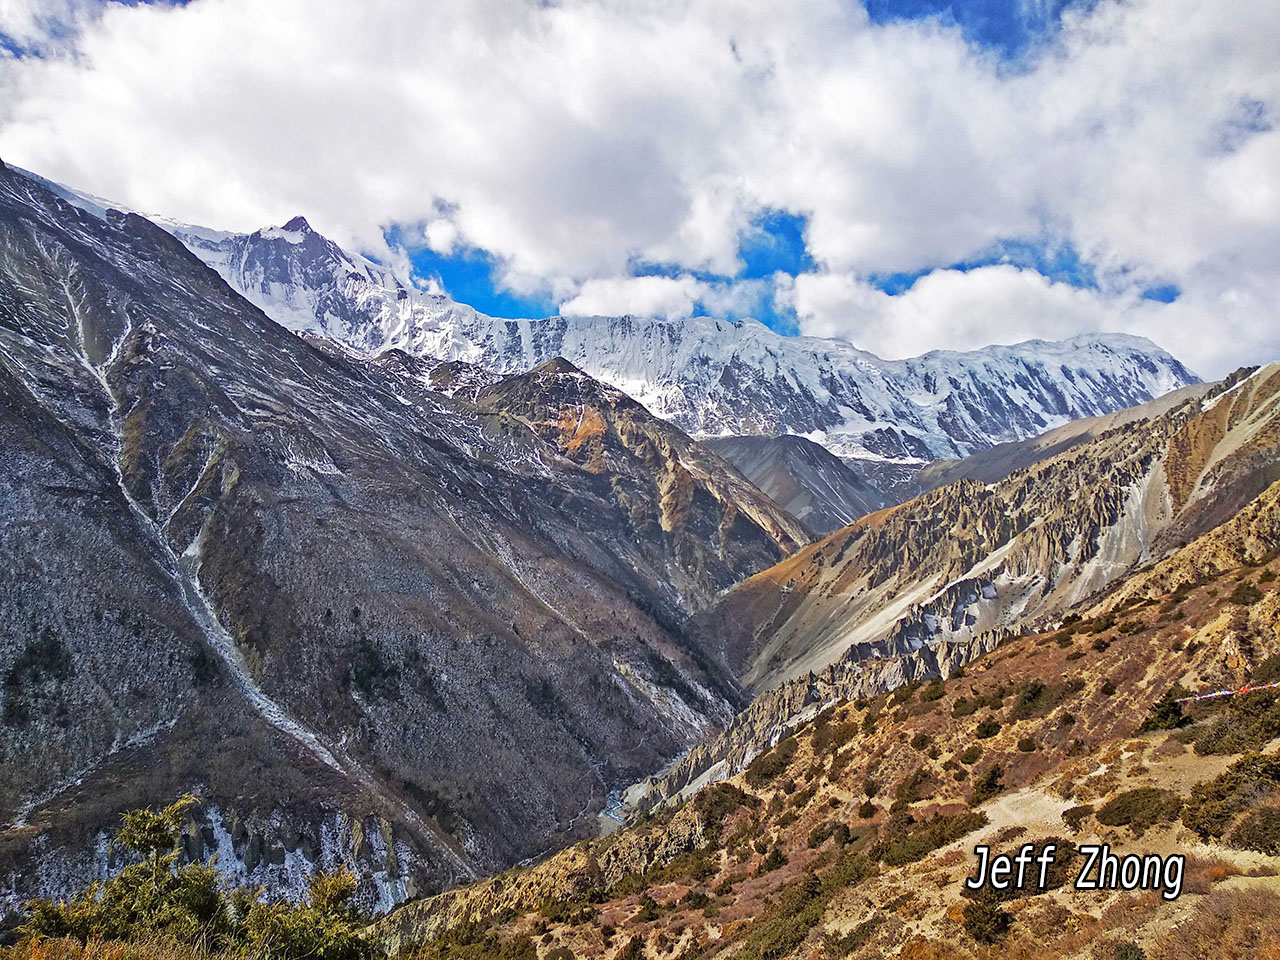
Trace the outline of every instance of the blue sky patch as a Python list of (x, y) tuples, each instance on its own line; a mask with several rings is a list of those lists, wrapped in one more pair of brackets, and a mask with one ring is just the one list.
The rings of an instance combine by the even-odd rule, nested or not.
[(1181, 288), (1175, 284), (1170, 283), (1151, 287), (1143, 291), (1141, 298), (1167, 304), (1176, 301), (1181, 294)]
[(991, 49), (1009, 59), (1017, 58), (1041, 41), (1050, 38), (1055, 34), (1063, 13), (1070, 8), (1090, 8), (1097, 0), (866, 0), (866, 7), (873, 22), (878, 23), (929, 18), (935, 18), (944, 24), (957, 26), (969, 42)]
[(1083, 259), (1071, 244), (1043, 239), (1023, 239), (1001, 241), (982, 253), (955, 263), (928, 267), (916, 271), (876, 275), (869, 278), (869, 282), (891, 296), (909, 291), (918, 279), (939, 269), (958, 270), (964, 272), (992, 265), (1006, 264), (1035, 270), (1050, 280), (1088, 289), (1097, 289), (1097, 280), (1093, 266)]

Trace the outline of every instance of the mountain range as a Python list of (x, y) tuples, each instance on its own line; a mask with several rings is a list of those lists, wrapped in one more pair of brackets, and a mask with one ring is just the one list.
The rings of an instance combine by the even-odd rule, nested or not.
[[(420, 359), (465, 362), (500, 376), (524, 371), (558, 357), (622, 391), (695, 437), (802, 435), (817, 441), (841, 458), (857, 462), (874, 486), (888, 490), (932, 460), (963, 457), (996, 444), (1026, 439), (1073, 420), (1112, 413), (1199, 381), (1189, 369), (1147, 339), (1119, 334), (1095, 334), (1057, 342), (1033, 341), (963, 353), (937, 351), (906, 360), (884, 360), (843, 341), (780, 335), (754, 319), (730, 322), (702, 316), (672, 322), (631, 316), (510, 319), (487, 316), (440, 293), (429, 292), (396, 271), (336, 245), (299, 216), (280, 226), (240, 234), (158, 220), (246, 298), (285, 328), (327, 338), (368, 357), (395, 350)], [(110, 203), (43, 181), (65, 199), (101, 215)]]
[[(301, 219), (239, 235), (148, 219), (0, 165), (0, 562), (9, 574), (0, 595), (0, 868), (8, 904), (33, 891), (59, 893), (120, 864), (102, 833), (120, 811), (197, 790), (204, 804), (185, 826), (184, 857), (216, 855), (225, 875), (295, 897), (315, 867), (354, 862), (364, 903), (383, 909), (543, 857), (646, 811), (664, 818), (709, 783), (737, 777), (818, 714), (933, 678), (951, 681), (1010, 641), (1182, 589), (1264, 555), (1274, 533), (1269, 499), (1280, 476), (1280, 369), (1273, 363), (1207, 385), (1149, 340), (1110, 334), (884, 361), (840, 341), (782, 336), (754, 321), (488, 317), (334, 244)], [(1206, 681), (1254, 668), (1276, 638), (1258, 638), (1220, 670), (1211, 652), (1194, 661)], [(650, 867), (659, 860), (631, 825), (617, 842)], [(410, 909), (393, 939), (429, 941)], [(1144, 710), (1161, 690), (1141, 687)]]

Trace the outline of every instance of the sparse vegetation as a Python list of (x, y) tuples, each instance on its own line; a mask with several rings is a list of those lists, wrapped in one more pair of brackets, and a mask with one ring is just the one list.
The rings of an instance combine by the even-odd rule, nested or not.
[(136, 859), (112, 878), (94, 884), (65, 900), (32, 900), (21, 934), (27, 942), (64, 939), (86, 946), (100, 942), (147, 943), (250, 956), (264, 960), (368, 960), (378, 952), (361, 934), (362, 918), (346, 906), (357, 886), (350, 871), (320, 872), (311, 876), (307, 901), (301, 907), (282, 901), (264, 902), (254, 890), (226, 889), (210, 864), (178, 865), (177, 845), (183, 821), (198, 801), (188, 794), (161, 811), (137, 810), (125, 814), (113, 842)]

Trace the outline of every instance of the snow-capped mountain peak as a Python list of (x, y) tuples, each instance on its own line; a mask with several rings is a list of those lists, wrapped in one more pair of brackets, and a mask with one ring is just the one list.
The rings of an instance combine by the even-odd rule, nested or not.
[[(939, 350), (906, 360), (884, 360), (841, 340), (782, 336), (758, 321), (696, 317), (675, 321), (629, 316), (502, 319), (488, 316), (450, 298), (403, 283), (390, 268), (343, 248), (314, 230), (302, 215), (283, 224), (240, 235), (158, 220), (269, 317), (293, 331), (327, 337), (370, 357), (396, 349), (421, 359), (467, 362), (499, 375), (521, 373), (560, 355), (594, 378), (613, 385), (695, 436), (798, 434), (817, 441), (838, 455), (886, 470), (910, 470), (932, 459), (961, 457), (996, 443), (1027, 438), (1071, 420), (1133, 406), (1199, 379), (1175, 358), (1145, 338), (1114, 333), (1092, 334), (1054, 342), (1035, 340), (965, 352)], [(60, 195), (103, 217), (107, 202), (58, 187)]]
[(887, 361), (841, 340), (782, 336), (758, 321), (696, 317), (675, 321), (629, 316), (502, 319), (488, 316), (448, 298), (403, 284), (387, 267), (341, 249), (297, 217), (283, 226), (211, 242), (178, 228), (173, 231), (241, 293), (286, 327), (330, 337), (371, 356), (396, 348), (416, 357), (476, 364), (498, 374), (519, 373), (560, 355), (591, 375), (629, 393), (657, 414), (700, 436), (801, 434), (846, 458), (910, 467), (938, 458), (963, 456), (998, 442), (1025, 438), (1080, 417), (1098, 415), (1148, 400), (1198, 379), (1171, 355), (1144, 338), (1118, 334), (1087, 335), (1056, 342), (1037, 340), (968, 352), (936, 351), (912, 359)]

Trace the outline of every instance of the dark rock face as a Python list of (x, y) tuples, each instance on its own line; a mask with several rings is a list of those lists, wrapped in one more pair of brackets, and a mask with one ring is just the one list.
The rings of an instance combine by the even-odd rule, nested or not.
[(480, 390), (475, 401), (479, 411), (516, 421), (594, 479), (596, 492), (602, 501), (611, 501), (626, 519), (636, 546), (650, 556), (654, 569), (665, 569), (672, 603), (691, 612), (706, 606), (722, 591), (814, 539), (809, 530), (718, 457), (620, 391), (596, 381), (563, 359), (559, 358)]
[[(43, 884), (29, 856), (33, 844), (83, 845), (123, 807), (160, 803), (189, 788), (254, 823), (315, 838), (334, 817), (384, 817), (399, 871), (423, 891), (507, 864), (589, 831), (611, 791), (649, 772), (730, 717), (740, 697), (733, 679), (683, 633), (682, 621), (720, 585), (784, 556), (805, 530), (724, 465), (672, 495), (694, 494), (678, 535), (624, 497), (602, 491), (603, 476), (512, 418), (412, 386), (404, 371), (318, 349), (272, 322), (162, 230), (135, 216), (92, 217), (15, 172), (0, 172), (0, 526), (3, 705), (0, 727), (0, 860), (27, 888)], [(244, 847), (259, 871), (282, 869), (270, 843)], [(356, 849), (357, 830), (312, 853), (323, 859)], [(689, 591), (672, 591), (669, 566), (688, 556)], [(619, 485), (642, 484), (644, 457), (617, 475)], [(676, 431), (661, 443), (690, 444)]]
[(874, 483), (861, 475), (855, 462), (841, 460), (819, 445), (799, 435), (709, 438), (703, 444), (730, 462), (747, 478), (775, 501), (820, 534), (826, 534), (886, 505), (886, 497)]

